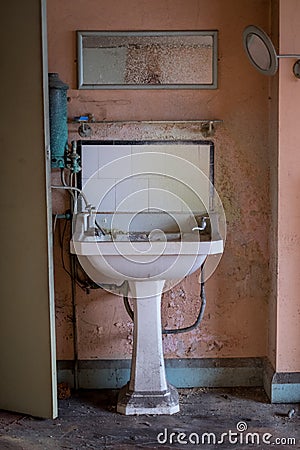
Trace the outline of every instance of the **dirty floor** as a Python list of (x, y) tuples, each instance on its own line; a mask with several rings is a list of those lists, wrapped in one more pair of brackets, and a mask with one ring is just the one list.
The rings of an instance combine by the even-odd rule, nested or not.
[(59, 417), (55, 420), (42, 420), (27, 416), (0, 411), (0, 450), (110, 449), (122, 450), (133, 449), (196, 449), (236, 449), (240, 450), (250, 448), (261, 449), (300, 449), (300, 404), (284, 404), (270, 405), (263, 389), (255, 388), (233, 389), (180, 389), (181, 411), (173, 416), (122, 416), (116, 412), (117, 391), (108, 390), (88, 391), (79, 391), (72, 394), (71, 398), (59, 401)]

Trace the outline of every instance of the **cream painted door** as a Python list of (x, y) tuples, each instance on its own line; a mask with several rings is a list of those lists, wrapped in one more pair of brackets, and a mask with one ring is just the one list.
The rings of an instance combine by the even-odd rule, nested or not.
[(51, 201), (49, 185), (48, 127), (47, 122), (48, 110), (46, 32), (46, 1), (36, 0), (15, 0), (1, 3), (0, 21), (1, 25), (0, 56), (1, 77), (0, 92), (1, 117), (0, 124), (0, 409), (22, 412), (35, 416), (52, 418), (57, 416), (56, 370), (54, 320), (54, 303), (52, 269), (51, 218)]

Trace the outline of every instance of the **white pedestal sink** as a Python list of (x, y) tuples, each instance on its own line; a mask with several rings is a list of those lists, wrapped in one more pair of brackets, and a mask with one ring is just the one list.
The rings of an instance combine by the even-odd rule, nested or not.
[(181, 279), (187, 275), (192, 273), (200, 267), (208, 255), (223, 253), (223, 239), (201, 241), (198, 232), (174, 233), (165, 233), (165, 239), (148, 241), (139, 240), (131, 241), (125, 234), (115, 235), (114, 239), (109, 236), (94, 237), (88, 236), (78, 226), (71, 242), (71, 252), (76, 254), (82, 266), (88, 275), (97, 283), (114, 283), (119, 285), (127, 279), (134, 306), (134, 339), (130, 382), (120, 392), (116, 411), (125, 414), (172, 414), (179, 411), (179, 400), (176, 388), (168, 384), (166, 378), (162, 342), (161, 311), (161, 297), (164, 286), (166, 280)]
[(161, 295), (164, 284), (164, 280), (159, 280), (155, 281), (129, 281), (130, 291), (133, 297), (134, 307), (134, 343), (132, 359), (130, 382), (120, 391), (117, 407), (117, 411), (124, 414), (172, 414), (179, 411), (179, 402), (177, 390), (172, 386), (168, 384), (166, 378), (162, 344), (161, 315)]

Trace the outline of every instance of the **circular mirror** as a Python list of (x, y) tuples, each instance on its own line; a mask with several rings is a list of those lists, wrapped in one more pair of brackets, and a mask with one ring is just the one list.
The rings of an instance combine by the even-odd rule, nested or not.
[(277, 72), (278, 66), (278, 57), (272, 42), (269, 37), (264, 31), (257, 27), (253, 25), (246, 27), (243, 33), (243, 44), (247, 55), (250, 61), (255, 68), (260, 72), (266, 75), (273, 75)]

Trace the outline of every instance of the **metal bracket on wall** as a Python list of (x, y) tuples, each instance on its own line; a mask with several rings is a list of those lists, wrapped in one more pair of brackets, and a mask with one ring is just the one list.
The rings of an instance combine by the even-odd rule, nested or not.
[(215, 122), (220, 122), (222, 121), (218, 121), (210, 120), (211, 121), (203, 122), (201, 124), (201, 132), (204, 137), (210, 137), (214, 136), (215, 132)]

